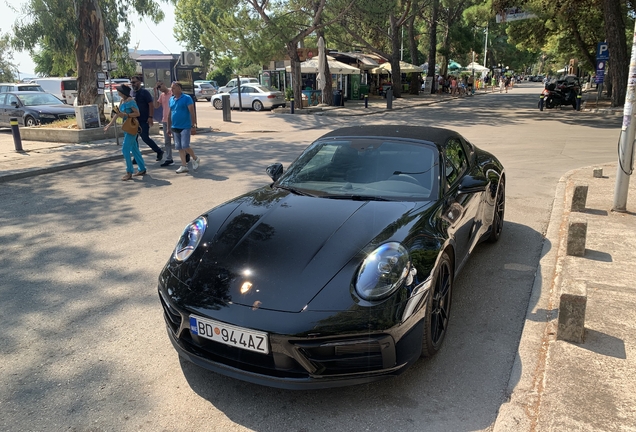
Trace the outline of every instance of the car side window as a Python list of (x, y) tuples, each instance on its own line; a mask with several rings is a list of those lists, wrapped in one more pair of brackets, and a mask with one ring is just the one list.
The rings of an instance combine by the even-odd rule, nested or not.
[(452, 185), (466, 172), (468, 165), (466, 155), (460, 140), (456, 138), (451, 138), (446, 142), (445, 161), (445, 174), (448, 186)]
[(228, 92), (231, 94), (237, 94), (238, 92), (238, 88), (234, 88)]
[(5, 105), (6, 95), (7, 94), (1, 94), (0, 92), (0, 106), (3, 105)]
[(254, 91), (255, 90), (251, 87), (242, 87), (241, 92), (244, 93), (253, 93)]
[(15, 95), (13, 95), (9, 94), (8, 96), (7, 94), (7, 99), (6, 104), (8, 105), (12, 105), (15, 101), (15, 105), (13, 106), (19, 106), (18, 99)]

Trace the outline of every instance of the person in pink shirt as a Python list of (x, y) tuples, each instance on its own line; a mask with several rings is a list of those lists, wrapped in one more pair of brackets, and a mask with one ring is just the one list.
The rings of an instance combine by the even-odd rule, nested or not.
[(458, 90), (457, 85), (457, 80), (455, 76), (452, 76), (451, 79), (451, 95), (454, 95), (457, 91)]
[(154, 103), (155, 109), (162, 107), (162, 126), (164, 138), (164, 143), (166, 159), (160, 166), (169, 166), (174, 164), (172, 156), (171, 136), (168, 133), (168, 118), (170, 115), (170, 111), (169, 102), (172, 95), (171, 89), (165, 85), (162, 81), (158, 81), (155, 88), (155, 99)]

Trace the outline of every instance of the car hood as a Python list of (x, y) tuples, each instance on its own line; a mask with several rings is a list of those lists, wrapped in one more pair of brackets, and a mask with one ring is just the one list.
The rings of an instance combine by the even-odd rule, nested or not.
[(55, 114), (57, 115), (62, 114), (71, 115), (69, 114), (75, 115), (74, 107), (64, 104), (62, 105), (43, 105), (27, 106), (26, 108), (39, 113)]
[[(194, 273), (187, 283), (192, 291), (221, 302), (288, 312), (300, 312), (349, 261), (384, 230), (414, 208), (416, 203), (338, 200), (295, 195), (286, 191), (267, 187), (238, 198), (238, 205), (221, 226), (206, 244), (206, 249)], [(215, 218), (209, 213), (208, 220)]]

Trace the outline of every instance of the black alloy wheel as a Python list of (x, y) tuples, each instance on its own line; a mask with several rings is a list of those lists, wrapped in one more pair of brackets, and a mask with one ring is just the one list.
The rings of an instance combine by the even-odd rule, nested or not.
[(493, 243), (498, 241), (501, 235), (503, 229), (505, 209), (505, 184), (503, 179), (501, 179), (498, 189), (491, 228), (491, 232), (487, 242)]
[(443, 341), (448, 327), (452, 297), (452, 287), (454, 278), (452, 262), (446, 252), (444, 252), (439, 262), (436, 273), (427, 304), (424, 325), (423, 340), (421, 357), (430, 357), (437, 353), (441, 347)]

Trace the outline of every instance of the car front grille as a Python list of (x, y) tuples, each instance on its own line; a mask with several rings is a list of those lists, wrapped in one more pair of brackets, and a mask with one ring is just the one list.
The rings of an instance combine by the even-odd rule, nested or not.
[(337, 341), (293, 342), (294, 345), (302, 355), (314, 368), (313, 374), (326, 376), (331, 375), (351, 374), (375, 371), (395, 366), (395, 351), (393, 339), (389, 336), (380, 336), (358, 339)]
[(162, 306), (164, 310), (164, 315), (168, 324), (172, 330), (174, 334), (177, 334), (181, 325), (182, 321), (182, 317), (180, 313), (179, 313), (171, 307), (169, 305), (164, 299), (162, 295), (159, 295)]

